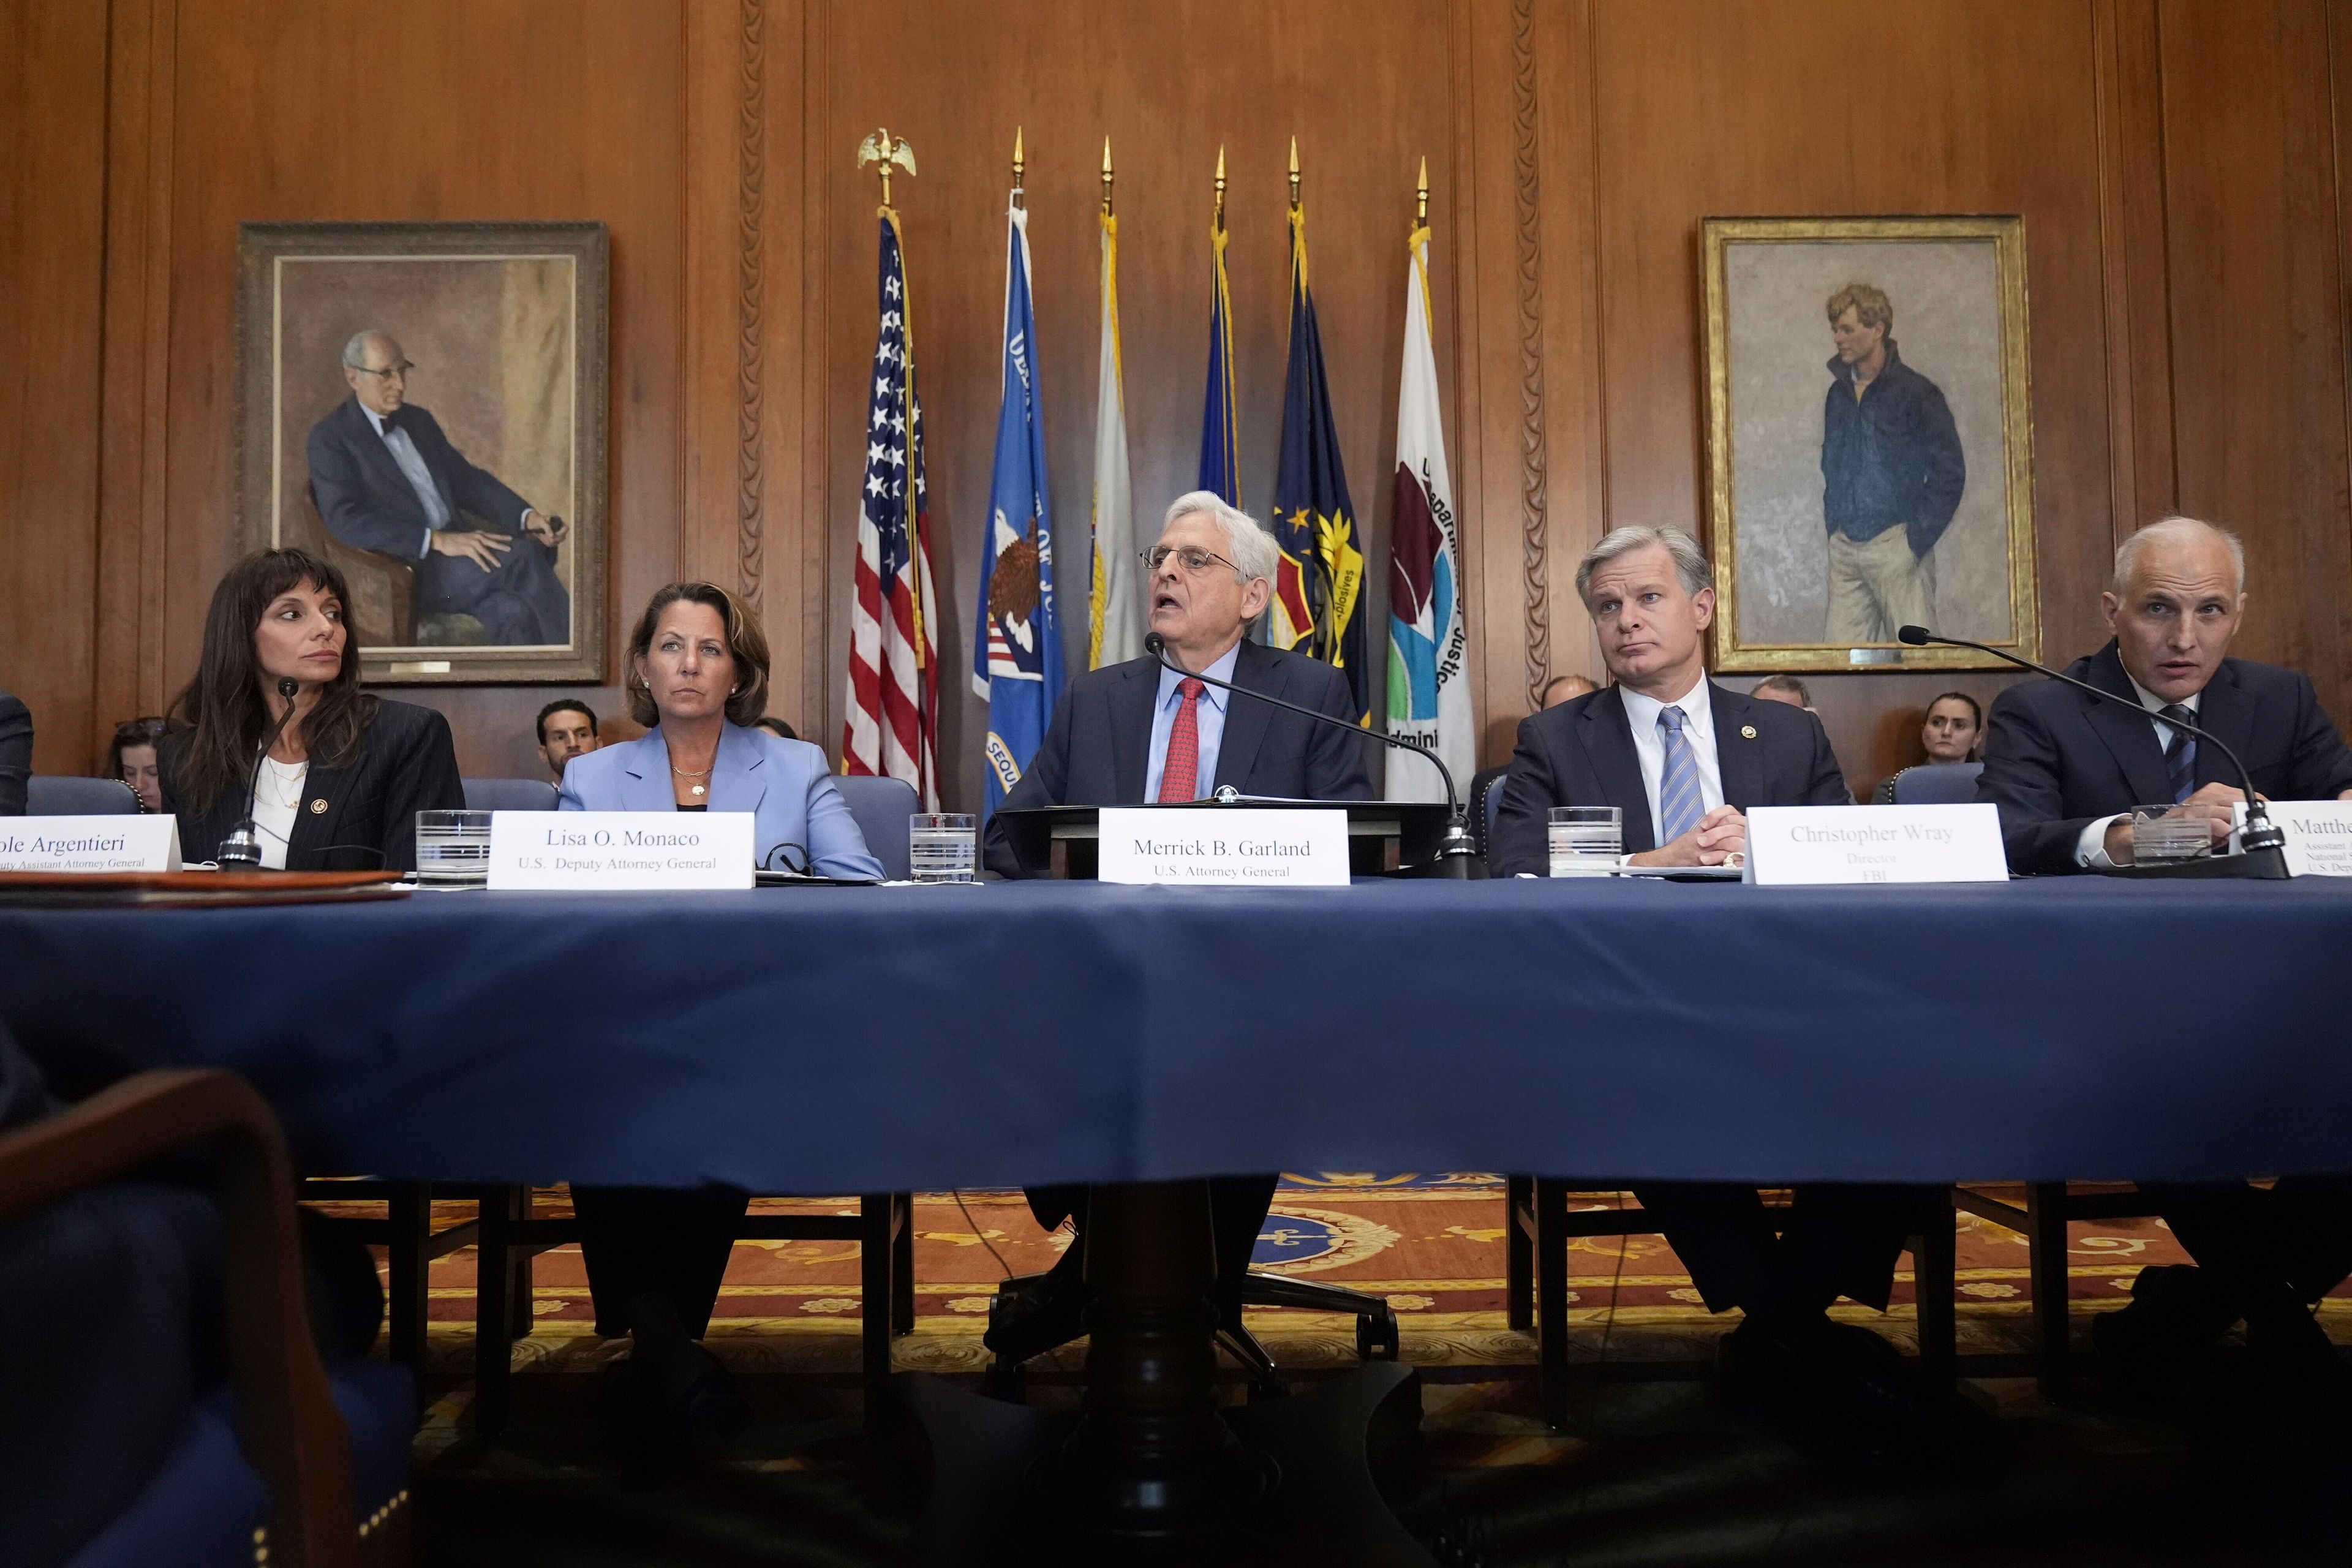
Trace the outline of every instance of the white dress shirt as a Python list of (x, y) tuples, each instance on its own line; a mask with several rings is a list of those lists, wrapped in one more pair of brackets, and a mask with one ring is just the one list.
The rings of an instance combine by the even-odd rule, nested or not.
[(1684, 715), (1684, 736), (1697, 766), (1703, 811), (1710, 811), (1725, 803), (1713, 721), (1710, 685), (1703, 671), (1690, 690), (1673, 702), (1664, 702), (1621, 685), (1620, 689), (1641, 771), (1652, 822), (1654, 845), (1662, 848), (1665, 841), (1660, 808), (1665, 740), (1658, 725), (1658, 716), (1667, 705), (1680, 708)]
[[(2115, 864), (2105, 852), (2105, 840), (2108, 826), (2120, 820), (2128, 820), (2129, 812), (2099, 818), (2089, 824), (2078, 839), (2075, 857), (2078, 865), (2092, 868), (2110, 868)], [(2154, 717), (2168, 703), (2126, 675), (2140, 704), (2149, 712), (2160, 752), (2168, 748), (2175, 732), (2173, 727)], [(2193, 718), (2201, 712), (2201, 690), (2182, 700), (2180, 705), (2188, 708)], [(2160, 804), (2154, 802), (2141, 802), (2137, 805)]]
[(285, 869), (291, 830), (298, 818), (307, 779), (308, 761), (286, 764), (266, 755), (257, 783), (253, 815), (263, 868)]
[[(1203, 798), (1213, 793), (1229, 693), (1218, 686), (1206, 686), (1196, 711), (1197, 759), (1195, 798)], [(1161, 667), (1149, 745), (1144, 801), (1148, 804), (1158, 802), (1167, 751), (1175, 716), (1181, 704), (1181, 677)], [(1202, 672), (1230, 682), (1237, 664), (1239, 642)]]

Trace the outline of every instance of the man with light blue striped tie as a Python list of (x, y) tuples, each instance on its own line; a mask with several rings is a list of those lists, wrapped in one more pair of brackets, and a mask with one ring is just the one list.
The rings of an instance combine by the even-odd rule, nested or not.
[[(1494, 830), (1493, 874), (1543, 873), (1548, 811), (1555, 805), (1617, 805), (1631, 860), (1672, 865), (1717, 865), (1744, 848), (1748, 806), (1846, 804), (1851, 799), (1819, 719), (1809, 710), (1735, 692), (1707, 680), (1702, 647), (1716, 607), (1709, 564), (1690, 534), (1672, 527), (1623, 527), (1606, 535), (1580, 563), (1575, 579), (1615, 685), (1531, 717), (1522, 724)], [(1722, 1342), (1725, 1384), (1764, 1409), (1805, 1451), (1853, 1468), (1954, 1461), (1990, 1446), (1969, 1410), (1910, 1378), (1884, 1340), (1825, 1316), (1841, 1294), (1884, 1310), (1906, 1235), (1939, 1210), (1940, 1190), (1851, 1184), (1799, 1187), (1788, 1208), (1767, 1210), (1755, 1189), (1727, 1184), (1647, 1184), (1635, 1191), (1711, 1310), (1742, 1309), (1744, 1322)], [(1660, 951), (1660, 975), (1706, 959), (1703, 952)]]

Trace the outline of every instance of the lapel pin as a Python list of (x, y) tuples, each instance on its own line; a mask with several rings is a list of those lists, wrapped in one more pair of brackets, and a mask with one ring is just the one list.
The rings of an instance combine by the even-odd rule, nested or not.
[(1757, 731), (1753, 725), (1743, 725), (1741, 731), (1743, 738), (1753, 740), (1757, 737)]
[(310, 802), (310, 809), (313, 815), (323, 815), (328, 808), (328, 803), (322, 798), (315, 798)]

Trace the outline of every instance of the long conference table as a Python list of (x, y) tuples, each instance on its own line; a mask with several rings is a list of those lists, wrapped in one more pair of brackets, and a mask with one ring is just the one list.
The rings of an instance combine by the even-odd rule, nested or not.
[[(1191, 1256), (1206, 1226), (1177, 1195), (1206, 1173), (1281, 1170), (1484, 1170), (1643, 1180), (2187, 1180), (2352, 1170), (2352, 1052), (2343, 996), (2352, 971), (2352, 881), (2158, 883), (2082, 878), (1991, 885), (1816, 889), (1613, 881), (1371, 882), (1318, 890), (1134, 889), (1074, 882), (676, 894), (430, 893), (388, 902), (232, 909), (0, 910), (0, 1017), (44, 1057), (106, 1070), (200, 1064), (241, 1071), (277, 1106), (306, 1168), (463, 1183), (734, 1184), (760, 1193), (877, 1192), (1075, 1181), (1114, 1184), (1135, 1234)], [(1124, 1384), (1207, 1364), (1207, 1331), (1181, 1328), (1200, 1281), (1153, 1276), (1139, 1253), (1132, 1301), (1160, 1336)], [(1195, 1410), (1138, 1415), (1090, 1386), (1087, 1419), (1154, 1453), (1222, 1446), (1207, 1491), (1255, 1485)], [(1108, 1529), (1139, 1517), (1134, 1479), (1096, 1477)]]

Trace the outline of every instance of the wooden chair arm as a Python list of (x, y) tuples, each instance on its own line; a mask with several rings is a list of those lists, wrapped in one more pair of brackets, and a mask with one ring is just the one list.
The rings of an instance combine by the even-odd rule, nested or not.
[(271, 1493), (271, 1561), (293, 1568), (352, 1568), (357, 1556), (347, 1436), (308, 1325), (290, 1161), (274, 1114), (245, 1079), (223, 1070), (173, 1069), (140, 1073), (50, 1118), (0, 1134), (0, 1220), (12, 1219), (193, 1143), (210, 1145), (226, 1234), (226, 1317), (241, 1447)]

